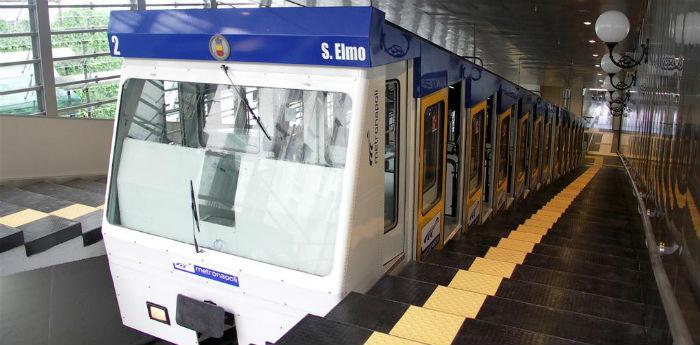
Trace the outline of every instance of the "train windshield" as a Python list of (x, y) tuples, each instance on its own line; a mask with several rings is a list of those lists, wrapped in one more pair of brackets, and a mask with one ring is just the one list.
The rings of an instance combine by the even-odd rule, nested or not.
[[(332, 266), (353, 101), (347, 94), (334, 92), (223, 85), (155, 80), (129, 79), (124, 83), (118, 121), (107, 217), (112, 224), (191, 244), (195, 241), (202, 247), (317, 275), (329, 275)], [(194, 211), (198, 217), (201, 231), (194, 231)], [(195, 193), (196, 207), (192, 207), (191, 188)]]

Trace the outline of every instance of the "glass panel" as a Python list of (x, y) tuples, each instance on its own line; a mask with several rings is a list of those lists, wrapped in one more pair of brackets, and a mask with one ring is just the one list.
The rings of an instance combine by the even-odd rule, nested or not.
[[(83, 0), (48, 0), (50, 27), (51, 31), (71, 30), (82, 29), (99, 29), (106, 28), (109, 20), (109, 13), (113, 10), (128, 10), (132, 8), (132, 4), (127, 0), (109, 0), (105, 1)], [(106, 34), (102, 33), (102, 41), (106, 42), (105, 35)], [(91, 8), (91, 4), (99, 5)]]
[[(210, 7), (211, 0), (146, 0), (146, 7), (149, 9), (175, 9), (198, 8), (206, 8)], [(234, 8), (247, 7), (259, 7), (260, 5), (251, 1), (219, 1), (219, 8), (236, 7)], [(247, 6), (241, 6), (238, 4), (233, 4), (233, 2), (240, 2)]]
[[(32, 32), (30, 20), (30, 12), (29, 8), (2, 8), (0, 11), (0, 33), (23, 33)], [(13, 45), (13, 42), (25, 37), (16, 37), (12, 38), (3, 38), (0, 41), (0, 51), (7, 51), (5, 48), (9, 45)], [(14, 5), (23, 6), (28, 4), (28, 1), (19, 1), (5, 0), (0, 2), (2, 5)]]
[[(25, 64), (0, 67), (0, 92), (22, 89), (36, 86), (36, 77), (35, 73), (39, 67), (38, 64), (30, 63), (29, 64)], [(5, 58), (12, 55), (11, 59), (17, 57), (16, 55), (24, 55), (24, 51), (20, 54), (4, 53), (0, 53), (0, 63), (10, 61), (5, 61)], [(1, 98), (7, 96), (0, 96)]]
[(42, 112), (37, 100), (37, 91), (25, 91), (27, 92), (14, 93), (0, 96), (0, 115), (29, 115)]
[(499, 184), (506, 180), (507, 176), (507, 170), (509, 153), (510, 121), (510, 116), (507, 116), (500, 121), (499, 128), (500, 135), (499, 136), (498, 153), (499, 151), (498, 172), (497, 176), (498, 178)]
[(540, 149), (541, 145), (540, 141), (541, 125), (539, 121), (538, 121), (535, 126), (532, 139), (531, 167), (531, 171), (539, 171), (540, 153)]
[[(332, 267), (352, 106), (351, 98), (344, 93), (330, 92), (131, 79), (124, 84), (118, 125), (107, 219), (113, 224), (190, 244), (194, 243), (194, 236), (202, 247), (317, 275), (327, 275)], [(194, 232), (190, 192), (195, 192), (201, 231)], [(271, 136), (268, 140), (261, 127)]]
[(470, 157), (469, 168), (469, 173), (470, 179), (468, 188), (470, 198), (478, 191), (481, 184), (482, 174), (483, 149), (482, 145), (483, 141), (483, 121), (485, 113), (483, 109), (476, 114), (472, 120), (471, 127)]
[(444, 116), (445, 106), (443, 100), (427, 108), (424, 114), (423, 133), (423, 141), (424, 145), (423, 150), (422, 205), (422, 213), (425, 214), (437, 204), (441, 198), (442, 190), (443, 168)]
[(385, 155), (384, 192), (384, 225), (385, 231), (393, 229), (398, 221), (398, 199), (399, 195), (397, 190), (399, 173), (398, 169), (399, 141), (400, 84), (398, 80), (389, 80), (386, 84), (386, 91), (385, 96), (386, 104)]

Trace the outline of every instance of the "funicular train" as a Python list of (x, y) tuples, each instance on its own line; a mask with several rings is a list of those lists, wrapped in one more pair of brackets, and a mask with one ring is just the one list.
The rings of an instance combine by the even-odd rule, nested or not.
[(323, 315), (351, 291), (366, 292), (386, 271), (439, 249), (454, 236), (508, 208), (581, 163), (583, 123), (564, 110), (489, 71), (386, 21), (382, 11), (371, 7), (326, 7), (143, 11), (113, 11), (108, 30), (111, 55), (124, 58), (103, 232), (122, 319), (128, 326), (178, 344), (197, 344), (201, 336), (214, 335), (233, 325), (241, 344), (274, 342), (307, 313)]

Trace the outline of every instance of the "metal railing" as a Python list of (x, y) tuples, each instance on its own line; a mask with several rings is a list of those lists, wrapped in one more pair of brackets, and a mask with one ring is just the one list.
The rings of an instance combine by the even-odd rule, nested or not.
[(638, 189), (629, 167), (622, 154), (617, 153), (624, 167), (631, 184), (641, 212), (642, 223), (645, 237), (645, 243), (648, 250), (650, 262), (662, 304), (673, 340), (673, 345), (693, 345), (694, 342), (690, 332), (680, 308), (662, 261), (660, 252), (655, 237), (649, 217), (646, 211), (646, 205)]

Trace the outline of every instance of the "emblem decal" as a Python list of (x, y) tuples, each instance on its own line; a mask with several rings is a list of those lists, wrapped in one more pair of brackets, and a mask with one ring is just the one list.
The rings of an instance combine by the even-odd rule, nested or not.
[(209, 42), (209, 51), (213, 58), (220, 61), (224, 61), (228, 59), (230, 55), (230, 46), (226, 38), (223, 35), (217, 34), (212, 36)]

